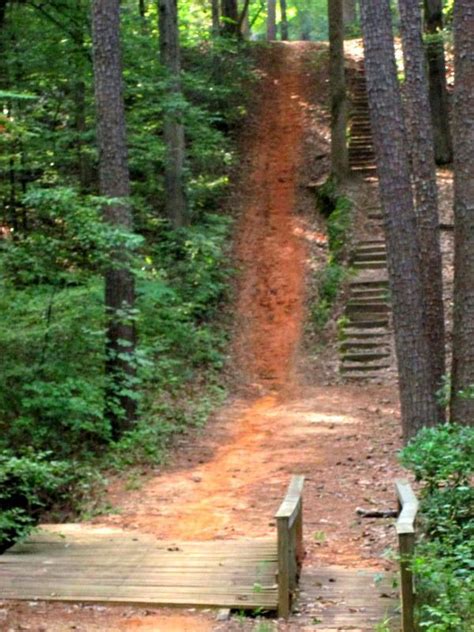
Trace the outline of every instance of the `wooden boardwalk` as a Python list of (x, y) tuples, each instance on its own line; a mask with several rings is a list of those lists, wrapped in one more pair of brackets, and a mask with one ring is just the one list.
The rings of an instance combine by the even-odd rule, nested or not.
[(278, 603), (277, 568), (277, 540), (226, 540), (206, 542), (194, 542), (160, 541), (152, 536), (111, 529), (101, 529), (70, 524), (47, 526), (23, 543), (14, 546), (0, 557), (0, 599), (75, 601), (94, 603), (129, 604), (156, 606), (215, 606), (248, 609), (262, 608), (277, 611)]

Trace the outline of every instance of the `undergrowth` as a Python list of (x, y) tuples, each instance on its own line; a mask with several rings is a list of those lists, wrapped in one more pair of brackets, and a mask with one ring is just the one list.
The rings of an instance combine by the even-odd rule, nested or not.
[[(86, 188), (77, 181), (75, 132), (70, 128), (72, 101), (57, 101), (55, 82), (67, 81), (70, 71), (62, 57), (53, 58), (49, 85), (38, 84), (37, 60), (28, 58), (20, 90), (42, 94), (41, 102), (14, 100), (2, 122), (0, 167), (15, 163), (25, 188), (15, 191), (15, 206), (8, 205), (6, 219), (12, 230), (0, 243), (0, 308), (2, 312), (0, 382), (0, 549), (26, 535), (46, 511), (51, 519), (70, 519), (82, 512), (98, 511), (101, 484), (106, 472), (141, 464), (163, 462), (171, 437), (191, 427), (203, 426), (209, 414), (225, 395), (222, 373), (227, 345), (226, 305), (233, 271), (227, 254), (233, 222), (220, 211), (235, 153), (235, 133), (245, 113), (246, 96), (253, 79), (253, 62), (246, 45), (218, 39), (215, 43), (185, 42), (183, 49), (184, 120), (188, 144), (186, 174), (192, 225), (173, 231), (163, 216), (163, 183), (164, 145), (162, 135), (163, 101), (167, 84), (152, 41), (143, 37), (128, 14), (124, 18), (129, 37), (125, 46), (127, 115), (135, 233), (113, 230), (102, 221), (101, 209), (106, 201), (97, 195), (97, 156), (94, 149), (93, 98), (88, 75), (86, 83), (87, 139), (90, 179)], [(129, 264), (136, 278), (136, 308), (126, 316), (135, 322), (139, 342), (134, 358), (139, 414), (135, 426), (115, 441), (104, 413), (104, 361), (105, 335), (103, 274), (116, 247), (131, 253)], [(0, 179), (0, 199), (11, 199), (10, 181)], [(16, 165), (19, 144), (27, 162)], [(34, 29), (28, 36), (37, 47), (36, 35)]]
[(323, 186), (319, 189), (317, 201), (319, 210), (327, 219), (326, 225), (328, 238), (329, 255), (328, 260), (324, 268), (318, 272), (317, 281), (317, 289), (318, 297), (311, 309), (311, 319), (314, 327), (317, 331), (321, 331), (329, 320), (342, 287), (350, 272), (346, 265), (347, 249), (347, 243), (350, 233), (352, 217), (352, 203), (349, 198), (338, 193), (337, 187), (333, 179), (329, 178)]
[(401, 463), (413, 471), (417, 480), (423, 484), (421, 492), (420, 515), (421, 536), (417, 542), (413, 562), (417, 588), (417, 616), (419, 628), (435, 632), (468, 632), (474, 628), (474, 490), (472, 482), (474, 471), (474, 428), (447, 423), (446, 425), (423, 429), (401, 453)]

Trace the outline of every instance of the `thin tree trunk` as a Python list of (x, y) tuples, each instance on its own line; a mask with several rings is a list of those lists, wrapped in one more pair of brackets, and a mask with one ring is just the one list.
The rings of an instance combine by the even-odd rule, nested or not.
[[(120, 38), (119, 0), (92, 0), (92, 26), (95, 93), (99, 150), (99, 165), (101, 194), (114, 199), (115, 203), (104, 205), (104, 220), (119, 229), (132, 230), (132, 217), (129, 202), (130, 189), (127, 153), (121, 63)], [(107, 319), (106, 366), (106, 414), (111, 423), (113, 437), (118, 437), (124, 429), (130, 427), (136, 417), (136, 399), (128, 394), (133, 388), (131, 381), (134, 375), (133, 359), (135, 348), (135, 330), (130, 317), (125, 316), (134, 306), (134, 278), (127, 261), (127, 253), (115, 251), (113, 265), (105, 272), (105, 303)]]
[(139, 0), (139, 14), (142, 19), (145, 19), (146, 8), (146, 4), (145, 0)]
[(212, 35), (216, 38), (220, 33), (220, 17), (219, 4), (219, 0), (211, 0), (212, 27)]
[[(182, 123), (182, 112), (175, 105), (165, 111), (163, 126), (163, 133), (166, 151), (165, 158), (165, 212), (174, 228), (178, 228), (188, 223), (187, 208), (184, 179), (185, 143), (184, 125)], [(167, 68), (169, 79), (169, 93), (178, 98), (181, 93), (181, 70), (177, 7), (177, 0), (159, 0), (158, 4), (159, 8), (160, 57), (162, 64)]]
[(365, 63), (370, 111), (386, 236), (389, 279), (393, 305), (393, 315), (398, 368), (403, 432), (405, 441), (413, 436), (422, 426), (431, 425), (437, 421), (437, 408), (432, 379), (428, 340), (425, 334), (424, 317), (423, 289), (415, 215), (408, 164), (408, 154), (403, 121), (401, 100), (397, 77), (389, 0), (361, 0), (361, 13), (365, 52)]
[(434, 134), (435, 156), (437, 164), (445, 164), (452, 161), (452, 143), (450, 127), (444, 44), (442, 34), (443, 25), (442, 8), (442, 0), (424, 0), (425, 28), (428, 37), (426, 46), (429, 74), (429, 95)]
[[(455, 422), (473, 425), (474, 421), (474, 97), (474, 6), (471, 0), (456, 0), (454, 7), (455, 75), (454, 133), (455, 254), (453, 349), (451, 418)], [(470, 397), (462, 396), (460, 391), (470, 392)]]
[[(442, 386), (442, 381), (446, 371), (445, 358), (445, 338), (442, 267), (440, 240), (437, 186), (432, 125), (429, 113), (429, 103), (428, 84), (425, 69), (425, 59), (422, 36), (422, 18), (419, 0), (399, 0), (405, 71), (405, 81), (407, 89), (409, 116), (412, 126), (410, 137), (418, 232), (421, 257), (425, 307), (426, 329), (429, 340), (434, 383), (432, 387), (435, 392)], [(444, 410), (440, 406), (439, 415), (440, 420), (444, 420)]]
[(357, 18), (356, 4), (356, 0), (343, 0), (343, 17), (345, 26), (349, 25), (354, 24)]
[(272, 41), (276, 39), (276, 0), (267, 0), (267, 41)]
[(286, 0), (280, 0), (281, 22), (281, 41), (287, 41), (289, 37), (288, 30), (287, 8), (287, 4)]
[(347, 112), (347, 101), (346, 82), (344, 62), (344, 29), (342, 0), (329, 0), (328, 5), (329, 39), (330, 67), (329, 66), (331, 98), (331, 173), (339, 181), (343, 180), (349, 171), (348, 152), (346, 138)]
[(75, 120), (74, 125), (77, 136), (76, 142), (77, 162), (77, 171), (80, 188), (82, 192), (86, 193), (91, 191), (93, 178), (92, 173), (91, 164), (86, 152), (86, 145), (84, 141), (83, 136), (87, 129), (86, 120), (86, 87), (83, 80), (76, 80), (73, 86), (75, 110)]

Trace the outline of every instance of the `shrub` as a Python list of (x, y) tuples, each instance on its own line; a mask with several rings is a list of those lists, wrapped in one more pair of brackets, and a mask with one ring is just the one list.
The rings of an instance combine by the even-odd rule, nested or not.
[(50, 460), (50, 453), (42, 453), (34, 455), (30, 453), (20, 457), (13, 456), (8, 453), (0, 453), (0, 553), (17, 540), (28, 535), (37, 523), (42, 512), (61, 500), (69, 492), (73, 477), (70, 465), (63, 461)]
[(418, 610), (419, 626), (434, 632), (458, 632), (472, 630), (474, 623), (474, 489), (471, 484), (474, 468), (474, 428), (447, 424), (434, 428), (423, 429), (401, 453), (401, 462), (414, 472), (417, 480), (422, 482), (420, 510), (420, 520), (422, 535), (417, 545), (413, 564), (418, 584)]

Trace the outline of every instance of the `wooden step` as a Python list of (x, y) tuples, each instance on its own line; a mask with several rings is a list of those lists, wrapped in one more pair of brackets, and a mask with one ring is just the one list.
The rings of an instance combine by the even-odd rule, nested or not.
[(388, 313), (390, 310), (390, 306), (385, 302), (374, 302), (372, 298), (370, 302), (364, 302), (357, 299), (351, 299), (347, 304), (345, 309), (346, 313), (351, 314), (361, 313), (365, 314), (370, 313)]
[(386, 358), (390, 356), (390, 351), (371, 352), (367, 351), (368, 352), (361, 352), (353, 353), (347, 352), (344, 354), (342, 359), (344, 363), (350, 362), (357, 363), (365, 363)]
[(365, 320), (351, 319), (346, 328), (347, 329), (354, 328), (359, 330), (366, 329), (372, 329), (381, 328), (379, 329), (387, 328), (389, 324), (389, 319), (385, 317), (386, 318), (381, 318), (369, 319)]
[(357, 251), (354, 258), (354, 262), (360, 263), (365, 262), (386, 262), (386, 251), (368, 251), (370, 252)]
[(358, 372), (364, 372), (377, 371), (387, 369), (391, 367), (390, 363), (376, 364), (370, 364), (346, 363), (342, 363), (340, 367), (340, 371), (345, 372), (353, 371)]
[(352, 264), (355, 269), (361, 270), (379, 270), (386, 269), (387, 265), (385, 261), (356, 261)]
[(366, 350), (375, 349), (379, 349), (390, 350), (389, 341), (373, 337), (375, 338), (367, 340), (361, 339), (355, 339), (353, 338), (345, 340), (340, 344), (340, 351), (347, 351), (359, 349)]

